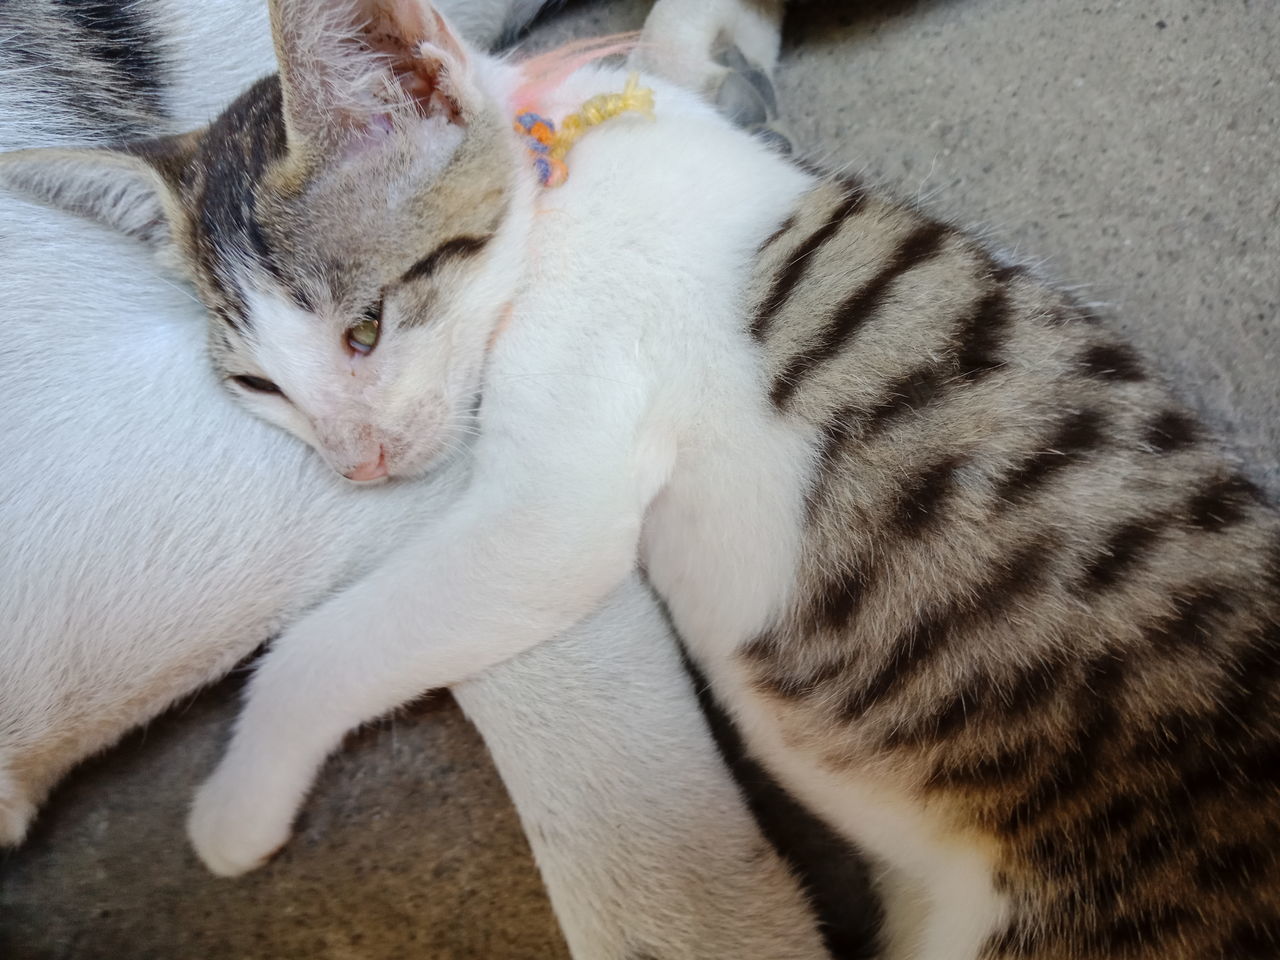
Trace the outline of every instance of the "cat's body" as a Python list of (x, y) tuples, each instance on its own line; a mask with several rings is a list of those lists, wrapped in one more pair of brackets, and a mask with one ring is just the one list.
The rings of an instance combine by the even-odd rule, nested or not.
[[(848, 184), (829, 183), (808, 195), (793, 226), (765, 248), (747, 314), (775, 415), (801, 434), (812, 430), (796, 584), (780, 617), (744, 646), (710, 664), (718, 688), (730, 688), (760, 753), (806, 798), (941, 910), (920, 932), (894, 930), (926, 957), (1276, 956), (1280, 899), (1280, 518), (1133, 354), (1086, 311), (949, 227)], [(667, 592), (678, 625), (684, 627), (674, 581)], [(695, 564), (715, 569), (718, 558), (706, 553)]]
[[(382, 352), (420, 350), (419, 329), (437, 328), (418, 374), (484, 365), (483, 377), (442, 392), (440, 423), (484, 393), (472, 483), (455, 512), (382, 570), (290, 628), (263, 661), (229, 754), (199, 796), (191, 824), (198, 851), (223, 873), (248, 869), (282, 842), (316, 766), (346, 729), (433, 684), (460, 680), (552, 635), (589, 611), (638, 559), (752, 750), (797, 794), (878, 857), (889, 871), (891, 957), (924, 960), (1276, 957), (1277, 520), (1125, 348), (1068, 301), (958, 232), (851, 183), (810, 174), (767, 151), (680, 89), (657, 84), (657, 120), (621, 119), (594, 132), (574, 150), (569, 183), (503, 223), (511, 235), (469, 245), (454, 274), (421, 278), (412, 266), (364, 264), (387, 275)], [(467, 294), (468, 269), (511, 298), (510, 325), (492, 346), (498, 311), (414, 313), (399, 306)], [(284, 280), (252, 314), (263, 342), (310, 336)], [(587, 70), (563, 83), (540, 104), (553, 117), (624, 82), (618, 71)], [(226, 360), (297, 375), (246, 339)], [(358, 310), (315, 307), (333, 344)], [(391, 436), (396, 417), (376, 408), (352, 436)], [(389, 390), (396, 376), (352, 357), (350, 375)], [(513, 168), (509, 203), (523, 203), (531, 171)], [(533, 255), (518, 276), (507, 276), (520, 240)], [(438, 249), (461, 250), (437, 220)], [(262, 277), (262, 256), (240, 276)]]
[[(636, 260), (663, 264), (673, 251), (640, 244), (662, 230), (697, 251), (673, 295), (675, 310), (629, 330), (612, 317), (605, 328), (630, 354), (611, 366), (594, 346), (578, 368), (618, 385), (649, 384), (644, 413), (611, 433), (638, 431), (637, 448), (673, 453), (666, 482), (646, 513), (639, 558), (695, 658), (763, 761), (795, 792), (889, 868), (896, 912), (914, 897), (928, 905), (919, 928), (891, 914), (894, 956), (930, 958), (1277, 956), (1280, 896), (1280, 518), (1133, 354), (1090, 314), (949, 226), (841, 180), (812, 182), (793, 207), (762, 216), (793, 183), (790, 172), (736, 163), (737, 183), (711, 159), (672, 161), (678, 182), (701, 184), (648, 221), (613, 212)], [(524, 370), (567, 368), (542, 342), (559, 320), (520, 339)], [(735, 229), (764, 251), (727, 269)], [(564, 351), (581, 351), (591, 329), (567, 332)], [(680, 134), (678, 139), (715, 151), (713, 136)], [(600, 275), (616, 278), (624, 264), (605, 259)], [(745, 195), (763, 224), (733, 207)], [(662, 149), (644, 142), (629, 147), (642, 156)], [(578, 187), (606, 194), (606, 179)]]
[[(1120, 344), (1065, 299), (995, 260), (962, 234), (845, 182), (816, 180), (760, 149), (670, 88), (659, 88), (659, 122), (622, 121), (577, 148), (570, 185), (544, 197), (531, 240), (541, 281), (523, 292), (486, 376), (477, 477), (469, 524), (451, 535), (482, 538), (492, 506), (509, 581), (492, 590), (496, 569), (474, 555), (457, 570), (408, 556), (399, 577), (344, 603), (332, 633), (319, 615), (301, 635), (334, 643), (389, 644), (403, 659), (393, 673), (352, 675), (348, 658), (292, 660), (287, 636), (259, 680), (236, 745), (197, 808), (196, 839), (206, 853), (219, 849), (253, 758), (297, 752), (297, 714), (316, 720), (285, 687), (328, 685), (335, 670), (355, 707), (332, 731), (422, 682), (412, 661), (435, 656), (382, 628), (386, 621), (444, 640), (451, 654), (430, 669), (462, 670), (509, 655), (537, 631), (589, 609), (598, 591), (638, 556), (694, 656), (758, 755), (795, 792), (887, 866), (893, 956), (937, 960), (1025, 958), (1270, 956), (1274, 949), (1275, 753), (1275, 615), (1264, 592), (1274, 579), (1276, 520)], [(555, 111), (622, 82), (608, 73), (565, 85)], [(430, 544), (455, 564), (458, 546), (448, 536)]]

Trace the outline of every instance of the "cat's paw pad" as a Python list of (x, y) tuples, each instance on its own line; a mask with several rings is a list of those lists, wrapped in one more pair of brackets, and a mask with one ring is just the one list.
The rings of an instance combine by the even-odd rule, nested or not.
[(198, 857), (213, 874), (226, 877), (238, 876), (263, 865), (279, 852), (288, 841), (291, 831), (292, 811), (288, 816), (272, 815), (270, 805), (250, 801), (249, 794), (235, 782), (216, 774), (197, 791), (187, 823), (188, 836)]

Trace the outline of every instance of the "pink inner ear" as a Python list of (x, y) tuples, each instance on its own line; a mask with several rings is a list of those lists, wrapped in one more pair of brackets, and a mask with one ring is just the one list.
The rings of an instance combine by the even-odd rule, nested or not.
[(449, 90), (449, 72), (463, 68), (466, 62), (465, 51), (440, 14), (418, 0), (375, 0), (363, 10), (368, 16), (361, 38), (370, 50), (385, 57), (397, 81), (407, 95), (416, 102), (424, 115), (446, 114), (452, 121), (458, 121), (461, 110), (458, 98)]
[(630, 32), (574, 41), (519, 63), (524, 80), (513, 94), (513, 112), (518, 113), (536, 109), (547, 92), (554, 89), (573, 73), (585, 65), (614, 54), (629, 54), (638, 44), (639, 32)]

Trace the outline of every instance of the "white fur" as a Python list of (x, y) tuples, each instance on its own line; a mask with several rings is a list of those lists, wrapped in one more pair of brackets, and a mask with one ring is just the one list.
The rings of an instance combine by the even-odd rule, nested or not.
[[(226, 670), (299, 613), (375, 566), (423, 523), (444, 522), (461, 473), (359, 492), (337, 477), (304, 445), (241, 412), (209, 372), (204, 356), (203, 321), (191, 294), (160, 276), (142, 248), (90, 225), (3, 197), (0, 202), (0, 444), (6, 455), (0, 465), (0, 625), (0, 840), (18, 841), (44, 791), (67, 767)], [(777, 859), (766, 850), (705, 732), (687, 680), (651, 601), (632, 581), (587, 624), (458, 688), (458, 697), (485, 735), (523, 818), (574, 955), (592, 960), (645, 953), (667, 957), (821, 957), (811, 918)], [(259, 3), (193, 4), (166, 0), (166, 30), (188, 69), (169, 93), (179, 129), (203, 121), (246, 80), (271, 68)], [(0, 95), (0, 134), (7, 148), (76, 138), (61, 118), (44, 123), (11, 73)], [(635, 515), (653, 478), (633, 490)]]

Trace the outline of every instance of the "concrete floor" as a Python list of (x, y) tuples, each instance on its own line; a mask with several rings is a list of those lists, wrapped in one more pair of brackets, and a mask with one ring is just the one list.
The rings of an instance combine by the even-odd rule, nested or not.
[[(1119, 321), (1235, 446), (1273, 492), (1280, 492), (1280, 22), (1275, 0), (1173, 0), (1064, 4), (1055, 0), (940, 0), (915, 3), (813, 3), (792, 15), (780, 89), (783, 108), (802, 151), (828, 164), (860, 170), (958, 220), (985, 225), (1006, 248), (1045, 259), (1052, 274), (1114, 304)], [(193, 786), (211, 765), (235, 706), (235, 680), (208, 692), (78, 771), (57, 792), (26, 846), (0, 860), (0, 956), (9, 960), (181, 960), (557, 958), (566, 955), (516, 821), (477, 737), (443, 695), (353, 741), (327, 769), (293, 842), (269, 868), (239, 881), (205, 875), (181, 840), (182, 813)], [(572, 8), (543, 28), (556, 34), (612, 31), (639, 26), (644, 4), (622, 2)]]

